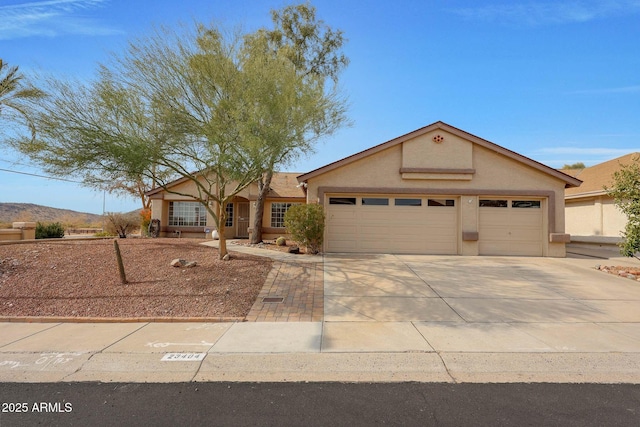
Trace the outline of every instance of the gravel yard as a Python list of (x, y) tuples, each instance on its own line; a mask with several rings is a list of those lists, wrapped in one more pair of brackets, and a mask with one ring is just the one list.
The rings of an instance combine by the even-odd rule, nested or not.
[[(217, 249), (201, 245), (202, 239), (118, 239), (129, 284), (121, 284), (112, 240), (66, 240), (19, 244), (0, 245), (0, 316), (132, 317), (243, 317), (248, 313), (265, 281), (271, 267), (271, 259), (234, 253), (230, 262), (219, 261)], [(177, 258), (198, 262), (197, 266), (190, 268), (170, 267), (171, 261)]]

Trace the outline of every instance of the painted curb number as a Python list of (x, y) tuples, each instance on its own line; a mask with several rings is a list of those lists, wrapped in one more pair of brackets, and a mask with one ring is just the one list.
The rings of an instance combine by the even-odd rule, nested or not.
[(202, 361), (206, 355), (206, 353), (167, 353), (162, 357), (161, 361)]

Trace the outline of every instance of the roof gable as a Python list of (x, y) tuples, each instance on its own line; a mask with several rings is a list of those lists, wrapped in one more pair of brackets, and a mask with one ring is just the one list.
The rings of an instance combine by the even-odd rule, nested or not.
[(417, 138), (427, 133), (437, 130), (442, 130), (459, 137), (474, 144), (476, 144), (513, 160), (526, 165), (565, 182), (565, 187), (575, 187), (580, 186), (581, 182), (580, 180), (536, 161), (488, 141), (454, 127), (443, 122), (439, 121), (432, 124), (393, 139), (363, 151), (337, 161), (302, 175), (298, 176), (298, 181), (303, 182), (354, 162), (410, 140)]

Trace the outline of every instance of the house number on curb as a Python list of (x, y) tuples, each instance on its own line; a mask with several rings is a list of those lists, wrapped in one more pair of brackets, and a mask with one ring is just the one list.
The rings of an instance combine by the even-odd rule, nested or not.
[(161, 361), (202, 361), (206, 355), (206, 353), (167, 353), (162, 357)]

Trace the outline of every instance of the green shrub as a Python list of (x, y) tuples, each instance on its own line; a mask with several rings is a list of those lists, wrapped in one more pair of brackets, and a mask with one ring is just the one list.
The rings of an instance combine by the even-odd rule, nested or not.
[(286, 238), (281, 236), (276, 239), (276, 245), (279, 246), (286, 246)]
[(322, 246), (324, 233), (325, 215), (322, 206), (318, 204), (303, 204), (291, 206), (284, 216), (285, 227), (297, 243), (307, 248), (307, 252), (315, 254), (321, 250)]
[(47, 224), (45, 224), (38, 222), (36, 226), (36, 239), (58, 238), (62, 238), (65, 234), (65, 230), (63, 226), (59, 222)]

